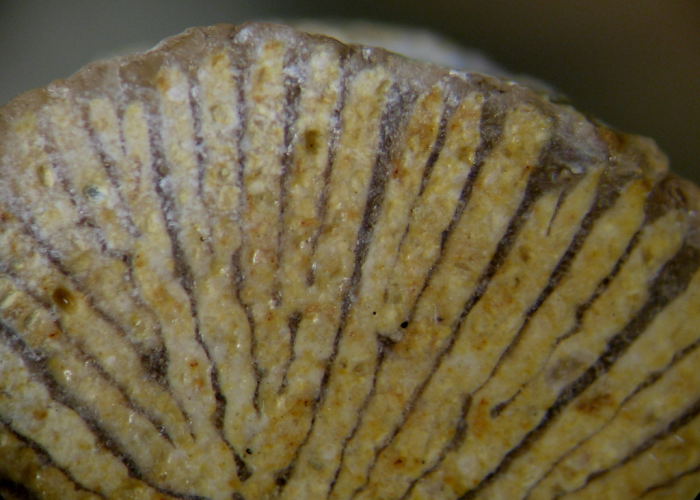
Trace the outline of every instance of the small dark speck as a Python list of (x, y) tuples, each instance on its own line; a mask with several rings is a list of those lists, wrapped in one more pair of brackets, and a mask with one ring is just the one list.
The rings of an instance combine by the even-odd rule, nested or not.
[(249, 448), (247, 448), (246, 451), (247, 454), (251, 455), (254, 452)]
[(104, 196), (100, 189), (97, 186), (93, 185), (88, 185), (83, 189), (83, 193), (89, 198), (94, 200), (98, 200), (102, 198)]
[(401, 323), (400, 327), (404, 329), (408, 327), (408, 321), (405, 321)]
[(284, 477), (278, 477), (275, 481), (276, 485), (282, 487), (286, 485), (287, 481)]
[(377, 314), (376, 311), (373, 311), (373, 315), (376, 315)]

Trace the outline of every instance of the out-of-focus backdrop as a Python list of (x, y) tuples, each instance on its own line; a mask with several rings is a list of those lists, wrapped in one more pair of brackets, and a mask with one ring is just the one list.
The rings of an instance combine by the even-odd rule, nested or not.
[(354, 0), (346, 2), (323, 0), (0, 0), (0, 106), (19, 93), (70, 75), (89, 61), (124, 51), (143, 50), (191, 26), (255, 20), (308, 18), (365, 19), (431, 29), (467, 46), (477, 48), (514, 73), (527, 73), (549, 82), (571, 99), (577, 107), (620, 129), (653, 137), (670, 157), (673, 170), (700, 184), (700, 4), (699, 0), (589, 0), (576, 2), (563, 0)]

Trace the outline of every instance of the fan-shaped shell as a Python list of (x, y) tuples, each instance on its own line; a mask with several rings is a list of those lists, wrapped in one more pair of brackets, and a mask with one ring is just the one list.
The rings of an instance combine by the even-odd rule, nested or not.
[(19, 97), (0, 112), (0, 492), (10, 498), (115, 499), (413, 499), (688, 498), (700, 488), (700, 251), (697, 188), (667, 173), (665, 160), (650, 140), (613, 133), (572, 110), (513, 83), (413, 62), (385, 52), (271, 25), (219, 26), (191, 30), (145, 54), (91, 64), (71, 79)]

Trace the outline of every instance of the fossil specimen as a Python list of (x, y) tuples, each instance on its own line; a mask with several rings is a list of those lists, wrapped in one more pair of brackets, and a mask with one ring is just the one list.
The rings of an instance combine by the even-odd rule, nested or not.
[(700, 244), (697, 188), (667, 172), (666, 161), (651, 141), (610, 131), (569, 108), (511, 82), (410, 61), (389, 53), (269, 24), (195, 28), (147, 53), (91, 64), (69, 80), (20, 96), (0, 112), (0, 493), (8, 498), (207, 499), (411, 499), (690, 498), (700, 487)]

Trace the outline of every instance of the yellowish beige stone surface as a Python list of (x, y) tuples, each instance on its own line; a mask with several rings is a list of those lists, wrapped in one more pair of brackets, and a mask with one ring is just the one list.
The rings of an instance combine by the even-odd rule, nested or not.
[(9, 499), (489, 499), (691, 499), (700, 489), (700, 192), (668, 171), (665, 158), (650, 140), (617, 133), (516, 83), (411, 61), (381, 49), (353, 46), (273, 24), (195, 28), (143, 54), (94, 63), (68, 80), (25, 94), (0, 111), (0, 495)]

